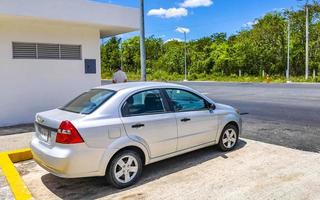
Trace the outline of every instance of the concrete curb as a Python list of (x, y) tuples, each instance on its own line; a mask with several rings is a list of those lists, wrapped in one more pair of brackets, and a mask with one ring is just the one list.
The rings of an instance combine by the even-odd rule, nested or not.
[(18, 150), (0, 153), (0, 166), (2, 170), (4, 175), (6, 178), (12, 192), (16, 200), (23, 200), (32, 199), (32, 196), (30, 192), (26, 186), (20, 175), (14, 166), (13, 163), (32, 159), (32, 154), (30, 149), (21, 149), (23, 150)]

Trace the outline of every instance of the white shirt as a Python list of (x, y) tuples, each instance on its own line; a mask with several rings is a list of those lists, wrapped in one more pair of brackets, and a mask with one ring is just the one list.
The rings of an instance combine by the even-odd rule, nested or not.
[(125, 81), (126, 79), (127, 81), (127, 77), (125, 73), (126, 72), (121, 71), (123, 70), (118, 70), (118, 71), (114, 73), (113, 78), (114, 82), (117, 83), (124, 83)]

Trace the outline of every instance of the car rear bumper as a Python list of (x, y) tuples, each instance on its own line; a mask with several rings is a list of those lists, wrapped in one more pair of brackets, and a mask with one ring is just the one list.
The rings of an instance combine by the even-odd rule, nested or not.
[(53, 148), (38, 139), (39, 138), (34, 137), (31, 142), (30, 146), (32, 151), (33, 159), (43, 168), (49, 172), (57, 176), (65, 178), (76, 178), (81, 177), (100, 176), (104, 175), (105, 171), (99, 170), (101, 165), (102, 157), (104, 152), (103, 149), (97, 149), (87, 148), (86, 144), (60, 145), (55, 145)]

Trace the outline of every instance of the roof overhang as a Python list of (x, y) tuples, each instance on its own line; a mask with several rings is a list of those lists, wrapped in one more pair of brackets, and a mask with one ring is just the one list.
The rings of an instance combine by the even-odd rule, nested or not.
[(97, 27), (100, 31), (101, 38), (139, 30), (139, 9), (124, 7), (109, 4), (86, 0), (10, 0), (0, 0), (0, 17), (11, 17), (25, 19), (31, 19), (39, 21), (48, 21), (91, 26)]

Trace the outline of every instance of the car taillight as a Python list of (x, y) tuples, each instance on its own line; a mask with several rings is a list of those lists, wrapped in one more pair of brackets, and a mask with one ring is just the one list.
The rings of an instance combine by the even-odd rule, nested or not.
[(77, 130), (74, 126), (70, 121), (63, 121), (60, 125), (58, 130), (57, 132), (56, 141), (57, 143), (66, 144), (73, 144), (82, 143), (84, 142), (82, 138)]

